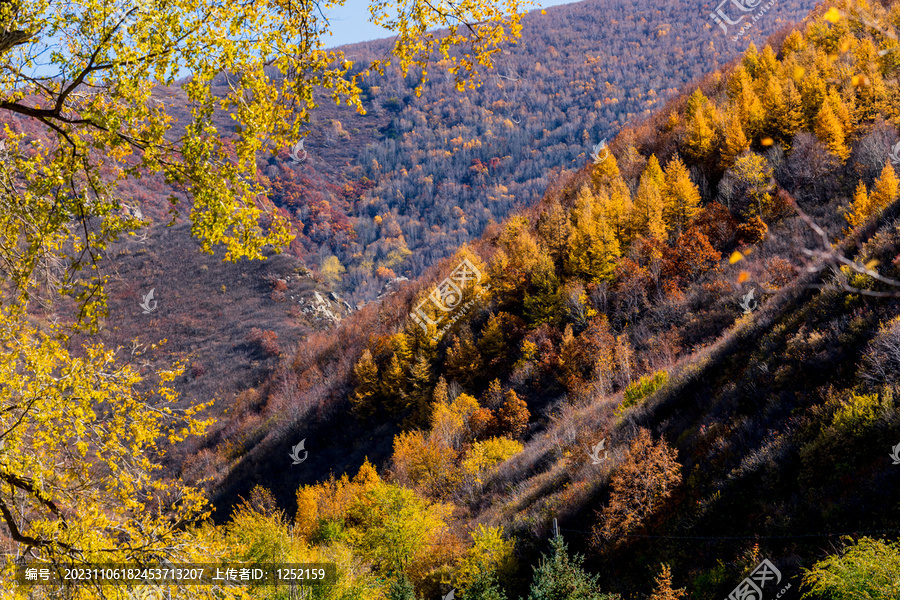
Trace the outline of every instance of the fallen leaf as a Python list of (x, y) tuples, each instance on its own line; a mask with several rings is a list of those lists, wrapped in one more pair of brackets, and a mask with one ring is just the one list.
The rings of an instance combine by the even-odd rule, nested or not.
[(739, 251), (735, 251), (730, 255), (729, 260), (729, 264), (733, 264), (743, 259), (744, 255), (740, 252)]

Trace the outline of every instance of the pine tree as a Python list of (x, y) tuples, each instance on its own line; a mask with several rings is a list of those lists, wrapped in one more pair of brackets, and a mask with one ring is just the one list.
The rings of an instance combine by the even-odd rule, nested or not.
[(700, 110), (695, 116), (688, 119), (687, 124), (687, 131), (685, 141), (685, 151), (691, 158), (697, 161), (704, 161), (709, 157), (715, 146), (715, 133), (714, 124), (709, 121), (704, 111)]
[(622, 180), (619, 178), (611, 184), (611, 190), (608, 200), (604, 204), (609, 221), (613, 229), (614, 235), (620, 244), (626, 244), (630, 241), (632, 234), (630, 223), (633, 210), (633, 204), (629, 190)]
[(780, 64), (777, 59), (776, 55), (772, 48), (768, 45), (766, 45), (759, 59), (759, 67), (757, 73), (754, 75), (758, 78), (761, 78), (765, 76), (771, 76), (777, 73)]
[(443, 375), (441, 375), (433, 391), (432, 398), (432, 402), (435, 404), (449, 404), (450, 401), (448, 387), (446, 380)]
[(460, 383), (465, 388), (472, 389), (477, 378), (481, 376), (484, 362), (476, 344), (473, 342), (471, 330), (466, 326), (462, 326), (453, 344), (447, 352), (447, 358), (445, 362), (445, 370), (448, 377)]
[(763, 137), (775, 138), (780, 138), (779, 123), (785, 110), (782, 86), (776, 77), (772, 76), (767, 76), (765, 85), (761, 94), (763, 99), (762, 102), (765, 119), (762, 134)]
[(887, 161), (879, 177), (874, 184), (869, 198), (872, 212), (879, 212), (888, 207), (898, 199), (898, 177), (892, 166), (890, 161)]
[(830, 105), (833, 113), (837, 118), (840, 124), (845, 139), (851, 135), (855, 127), (853, 106), (848, 106), (848, 102), (852, 102), (852, 97), (846, 101), (842, 98), (836, 89), (832, 88), (826, 97), (826, 102)]
[(460, 596), (460, 600), (506, 600), (506, 595), (499, 586), (496, 575), (488, 569), (478, 571), (471, 583), (467, 586)]
[(685, 112), (687, 132), (685, 140), (687, 154), (696, 160), (701, 161), (709, 157), (714, 148), (716, 139), (714, 108), (699, 88), (688, 99)]
[(582, 568), (583, 558), (578, 555), (569, 556), (566, 544), (560, 535), (551, 540), (551, 557), (542, 557), (539, 564), (534, 570), (534, 576), (527, 600), (615, 600), (620, 598), (616, 595), (601, 593), (599, 589), (598, 577), (590, 574)]
[(851, 227), (857, 227), (865, 222), (872, 213), (872, 210), (865, 184), (860, 180), (856, 189), (849, 211), (845, 213), (845, 217)]
[(591, 171), (591, 178), (595, 190), (599, 190), (610, 183), (616, 178), (621, 177), (616, 158), (607, 148), (605, 152), (605, 157), (601, 162), (593, 164)]
[(386, 597), (387, 600), (416, 600), (414, 589), (412, 584), (404, 573), (401, 572), (393, 578), (392, 578), (388, 587)]
[(782, 54), (785, 58), (806, 48), (807, 44), (806, 40), (802, 34), (798, 31), (794, 30), (784, 40), (782, 47)]
[(536, 326), (542, 323), (555, 324), (560, 316), (560, 309), (561, 287), (552, 262), (549, 256), (543, 254), (537, 268), (533, 271), (531, 281), (531, 291), (526, 294), (524, 300), (525, 313), (531, 325)]
[(665, 181), (663, 191), (663, 196), (665, 204), (665, 216), (668, 227), (679, 234), (686, 228), (690, 221), (700, 211), (700, 192), (692, 181), (687, 168), (680, 158), (676, 156), (666, 164)]
[(672, 585), (670, 568), (667, 564), (662, 564), (660, 573), (656, 578), (656, 588), (648, 600), (680, 600), (685, 594), (685, 589), (673, 589)]
[(502, 384), (499, 379), (495, 378), (490, 383), (487, 390), (484, 393), (479, 403), (482, 406), (493, 410), (499, 408), (503, 401), (503, 393)]

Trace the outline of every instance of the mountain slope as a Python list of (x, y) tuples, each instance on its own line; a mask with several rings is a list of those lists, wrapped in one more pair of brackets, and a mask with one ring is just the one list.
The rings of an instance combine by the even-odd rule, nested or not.
[[(320, 483), (331, 473), (362, 474), (365, 456), (395, 481), (432, 500), (454, 503), (454, 533), (482, 524), (499, 525), (515, 542), (521, 565), (533, 564), (555, 518), (571, 544), (588, 553), (605, 589), (640, 598), (661, 561), (671, 565), (677, 585), (687, 585), (693, 598), (723, 598), (762, 557), (770, 558), (793, 586), (785, 598), (798, 598), (800, 565), (811, 565), (840, 534), (897, 536), (896, 500), (900, 473), (889, 456), (900, 437), (900, 415), (896, 405), (900, 303), (900, 239), (895, 225), (900, 189), (892, 158), (900, 142), (897, 31), (900, 7), (843, 4), (817, 9), (795, 33), (778, 37), (775, 49), (750, 47), (741, 60), (686, 90), (646, 122), (619, 133), (608, 155), (553, 183), (540, 204), (520, 211), (418, 279), (348, 319), (332, 336), (312, 339), (258, 397), (260, 427), (241, 429), (239, 420), (220, 425), (201, 452), (219, 458), (231, 435), (255, 441), (227, 458), (230, 471), (214, 483), (222, 513), (261, 483), (303, 524), (312, 518), (310, 505), (296, 502), (298, 485)], [(442, 294), (456, 323), (434, 342), (443, 320), (432, 291), (465, 261), (480, 274), (456, 299)], [(429, 596), (462, 559), (454, 553), (433, 556), (432, 570), (412, 571), (418, 591)], [(308, 543), (337, 548), (351, 522), (313, 524)], [(299, 439), (307, 439), (309, 462), (292, 467), (285, 456)], [(504, 574), (503, 585), (519, 593), (528, 573)], [(438, 322), (424, 331), (408, 314), (421, 306), (420, 320)], [(824, 244), (812, 224), (839, 244)], [(327, 485), (306, 488), (327, 499)], [(288, 394), (280, 382), (298, 382)]]

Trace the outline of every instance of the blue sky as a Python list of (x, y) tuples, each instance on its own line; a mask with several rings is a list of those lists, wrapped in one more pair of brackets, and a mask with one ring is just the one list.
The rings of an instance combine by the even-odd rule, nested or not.
[[(389, 37), (390, 33), (368, 21), (369, 15), (367, 0), (347, 0), (344, 6), (334, 8), (326, 12), (331, 22), (332, 36), (326, 38), (325, 45), (331, 47)], [(531, 9), (569, 3), (573, 0), (537, 0), (536, 5)]]

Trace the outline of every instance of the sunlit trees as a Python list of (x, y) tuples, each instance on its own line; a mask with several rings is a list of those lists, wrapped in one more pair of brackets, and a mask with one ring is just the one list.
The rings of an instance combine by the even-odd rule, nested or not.
[(685, 589), (676, 589), (672, 588), (671, 573), (669, 566), (664, 564), (656, 578), (656, 586), (653, 593), (648, 600), (680, 600), (685, 594)]
[(803, 598), (838, 600), (850, 600), (854, 598), (865, 598), (873, 600), (891, 600), (900, 596), (900, 580), (896, 577), (900, 570), (900, 546), (895, 543), (883, 541), (867, 537), (863, 537), (854, 543), (848, 539), (848, 543), (841, 553), (826, 558), (816, 563), (803, 577), (805, 592)]
[(667, 239), (667, 226), (664, 218), (665, 208), (662, 192), (662, 188), (664, 184), (664, 174), (655, 155), (651, 155), (646, 167), (640, 178), (634, 201), (632, 229), (638, 234), (663, 241)]
[(489, 527), (479, 524), (472, 533), (473, 544), (467, 551), (456, 570), (456, 581), (460, 588), (467, 590), (476, 583), (479, 575), (484, 574), (507, 577), (513, 574), (516, 567), (514, 539), (505, 536), (501, 527)]
[(815, 132), (818, 138), (823, 141), (830, 152), (842, 160), (846, 160), (850, 153), (850, 150), (846, 143), (846, 136), (842, 125), (837, 115), (835, 115), (832, 103), (827, 101), (822, 103), (815, 120)]
[(663, 192), (665, 207), (664, 215), (669, 228), (679, 234), (686, 228), (692, 219), (700, 211), (700, 195), (698, 189), (691, 179), (687, 168), (680, 158), (676, 156), (666, 164)]
[(496, 415), (498, 427), (501, 433), (510, 435), (514, 437), (519, 437), (527, 428), (530, 417), (530, 413), (524, 400), (519, 397), (514, 390), (511, 389), (506, 391), (503, 402), (497, 411)]
[(764, 156), (751, 152), (746, 152), (737, 158), (731, 168), (727, 170), (720, 184), (720, 194), (726, 200), (728, 208), (747, 217), (754, 215), (763, 215), (771, 201), (771, 193), (774, 189), (773, 169)]
[(449, 512), (448, 507), (430, 503), (417, 496), (413, 491), (399, 486), (381, 483), (356, 498), (347, 508), (346, 519), (349, 540), (354, 549), (367, 559), (379, 573), (391, 573), (405, 570), (413, 560), (425, 552), (438, 534), (444, 530)]
[(850, 205), (850, 209), (844, 216), (851, 227), (856, 227), (864, 223), (872, 215), (872, 207), (869, 200), (869, 196), (865, 184), (861, 181), (859, 181)]
[(898, 190), (900, 190), (900, 182), (889, 160), (885, 165), (879, 178), (875, 181), (871, 193), (867, 192), (865, 185), (861, 180), (858, 184), (849, 209), (845, 216), (851, 227), (856, 227), (864, 223), (873, 215), (879, 213), (898, 199)]
[(890, 161), (886, 161), (883, 169), (879, 177), (875, 182), (869, 197), (870, 206), (873, 212), (880, 212), (895, 202), (898, 198), (898, 190), (900, 190), (900, 182), (894, 169)]
[(133, 366), (117, 363), (114, 351), (90, 344), (71, 354), (58, 331), (39, 332), (5, 306), (0, 311), (0, 457), (0, 514), (10, 540), (52, 564), (63, 565), (78, 556), (85, 560), (127, 562), (151, 555), (182, 559), (188, 539), (173, 523), (187, 523), (204, 518), (210, 510), (201, 491), (161, 476), (161, 465), (154, 458), (169, 445), (204, 431), (210, 422), (194, 418), (207, 404), (185, 410), (176, 408), (172, 383), (182, 370), (178, 369), (156, 371), (157, 384), (145, 380)]

